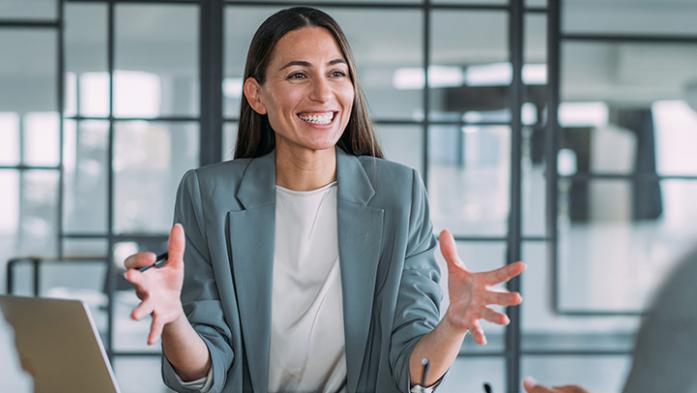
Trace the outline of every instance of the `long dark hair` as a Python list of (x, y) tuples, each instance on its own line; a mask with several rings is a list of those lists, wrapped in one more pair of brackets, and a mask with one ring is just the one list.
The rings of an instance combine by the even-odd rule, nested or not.
[[(354, 100), (348, 124), (337, 144), (349, 154), (358, 155), (367, 155), (382, 158), (383, 154), (375, 135), (372, 122), (369, 117), (366, 100), (358, 81), (355, 63), (347, 38), (335, 20), (327, 14), (317, 9), (306, 7), (294, 7), (277, 12), (265, 20), (257, 30), (251, 42), (247, 55), (244, 78), (254, 77), (260, 85), (264, 83), (267, 69), (273, 50), (280, 39), (289, 32), (305, 27), (321, 27), (332, 33), (347, 62), (350, 77), (354, 87)], [(244, 95), (241, 102), (239, 129), (234, 158), (253, 158), (267, 154), (275, 148), (275, 135), (266, 115), (261, 115), (253, 110)]]

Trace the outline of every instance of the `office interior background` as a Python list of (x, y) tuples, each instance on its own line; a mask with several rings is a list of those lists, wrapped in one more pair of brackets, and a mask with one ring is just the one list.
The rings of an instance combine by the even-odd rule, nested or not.
[[(491, 269), (522, 258), (529, 268), (510, 289), (520, 289), (525, 300), (506, 329), (484, 323), (490, 343), (480, 348), (468, 338), (439, 392), (479, 392), (488, 381), (496, 392), (519, 392), (521, 379), (530, 374), (543, 383), (581, 383), (593, 392), (619, 393), (630, 364), (635, 332), (657, 286), (697, 237), (697, 31), (697, 2), (690, 0), (402, 0), (308, 1), (332, 15), (346, 31), (357, 60), (359, 75), (386, 157), (418, 169), (427, 184), (434, 230), (452, 229), (462, 258), (472, 270)], [(233, 158), (246, 49), (258, 25), (276, 10), (298, 4), (290, 1), (82, 0), (0, 0), (0, 293), (78, 297), (88, 302), (124, 392), (166, 391), (160, 379), (159, 348), (145, 345), (149, 322), (131, 322), (129, 312), (139, 302), (122, 276), (122, 259), (139, 250), (164, 251), (178, 182), (186, 169)]]

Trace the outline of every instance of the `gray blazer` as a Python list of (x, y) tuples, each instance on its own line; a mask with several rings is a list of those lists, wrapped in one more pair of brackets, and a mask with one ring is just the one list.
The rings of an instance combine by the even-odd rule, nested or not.
[[(371, 157), (350, 155), (337, 147), (337, 206), (339, 247), (343, 300), (347, 372), (347, 391), (352, 392), (409, 392), (409, 357), (419, 338), (434, 329), (438, 322), (442, 292), (439, 285), (440, 271), (434, 256), (436, 241), (429, 218), (427, 196), (422, 181), (416, 171), (396, 163)], [(183, 224), (186, 234), (185, 273), (182, 300), (187, 317), (209, 348), (213, 370), (212, 392), (266, 392), (268, 388), (272, 271), (274, 246), (275, 192), (275, 157), (273, 152), (255, 159), (239, 159), (192, 170), (185, 174), (178, 190), (174, 220)], [(162, 369), (165, 384), (176, 391), (191, 391), (179, 385), (171, 364), (163, 356)]]
[(697, 393), (697, 249), (694, 249), (680, 262), (662, 285), (639, 330), (635, 347), (632, 367), (624, 388), (623, 393)]

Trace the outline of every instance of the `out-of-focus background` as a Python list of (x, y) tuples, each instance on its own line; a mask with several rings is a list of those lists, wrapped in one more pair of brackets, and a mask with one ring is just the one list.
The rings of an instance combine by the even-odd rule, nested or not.
[[(427, 184), (435, 231), (448, 227), (456, 234), (460, 255), (472, 270), (490, 269), (521, 258), (530, 266), (519, 283), (525, 302), (507, 329), (484, 324), (491, 343), (479, 348), (468, 339), (439, 392), (479, 392), (484, 381), (491, 383), (495, 392), (519, 392), (521, 377), (531, 374), (545, 383), (582, 383), (595, 393), (618, 393), (629, 367), (635, 331), (655, 289), (697, 236), (697, 28), (697, 3), (693, 0), (506, 0), (379, 1), (357, 0), (316, 3), (338, 21), (348, 36), (358, 63), (359, 75), (386, 157), (418, 169)], [(121, 277), (123, 258), (139, 250), (163, 251), (171, 222), (175, 189), (184, 170), (233, 157), (245, 55), (252, 35), (263, 20), (277, 10), (296, 4), (290, 1), (154, 0), (0, 0), (0, 293), (83, 298), (91, 307), (124, 393), (165, 391), (159, 376), (159, 349), (145, 346), (148, 321), (132, 322), (127, 316), (138, 300)]]

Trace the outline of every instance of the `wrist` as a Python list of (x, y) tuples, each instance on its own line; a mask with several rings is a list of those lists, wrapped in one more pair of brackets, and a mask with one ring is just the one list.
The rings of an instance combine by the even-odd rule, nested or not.
[(461, 318), (456, 315), (449, 306), (444, 316), (441, 323), (446, 331), (451, 334), (462, 335), (464, 336), (469, 329), (460, 322)]

